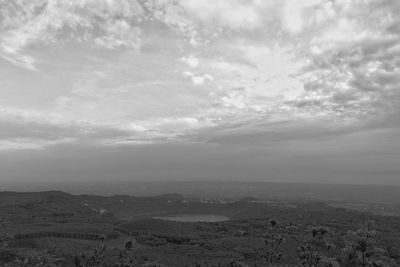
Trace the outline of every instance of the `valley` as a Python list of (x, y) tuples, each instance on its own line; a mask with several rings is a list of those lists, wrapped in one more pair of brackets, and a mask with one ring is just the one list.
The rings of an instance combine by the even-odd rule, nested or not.
[[(188, 197), (177, 194), (167, 194), (150, 197), (139, 197), (124, 195), (105, 196), (91, 195), (74, 195), (58, 191), (48, 191), (33, 193), (0, 192), (0, 210), (2, 241), (0, 256), (5, 266), (24, 266), (11, 264), (20, 261), (28, 261), (33, 253), (35, 259), (46, 258), (54, 262), (54, 266), (98, 266), (90, 260), (101, 260), (101, 266), (264, 266), (271, 264), (270, 253), (277, 253), (282, 256), (273, 259), (275, 266), (300, 266), (301, 255), (305, 253), (313, 253), (320, 258), (318, 266), (328, 266), (328, 261), (345, 266), (360, 266), (356, 263), (345, 262), (349, 254), (343, 249), (355, 242), (351, 236), (365, 229), (374, 233), (373, 249), (380, 252), (371, 255), (371, 260), (382, 262), (383, 266), (397, 266), (400, 262), (400, 217), (392, 216), (385, 216), (353, 210), (348, 207), (339, 207), (319, 201), (299, 200), (259, 199), (252, 197), (245, 197), (237, 199), (219, 199)], [(269, 242), (276, 242), (282, 240), (277, 247), (272, 249)], [(119, 261), (130, 262), (125, 265), (116, 265)], [(309, 250), (301, 252), (301, 247)], [(324, 233), (318, 238), (319, 232)]]

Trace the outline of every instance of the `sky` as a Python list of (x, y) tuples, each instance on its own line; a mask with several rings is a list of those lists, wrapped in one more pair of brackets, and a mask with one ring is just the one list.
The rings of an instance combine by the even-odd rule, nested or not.
[(218, 180), (301, 182), (376, 184), (400, 184), (400, 1), (384, 0), (87, 0), (0, 0), (0, 181), (23, 182), (45, 181)]

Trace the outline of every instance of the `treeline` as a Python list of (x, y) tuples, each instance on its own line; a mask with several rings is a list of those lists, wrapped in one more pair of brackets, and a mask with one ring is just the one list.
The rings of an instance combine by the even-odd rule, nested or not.
[(97, 241), (95, 240), (101, 241), (114, 239), (118, 238), (119, 234), (117, 233), (111, 233), (106, 235), (104, 234), (82, 233), (60, 232), (51, 232), (41, 231), (43, 232), (39, 232), (25, 233), (15, 234), (14, 237), (16, 239), (27, 239), (48, 238), (59, 238), (74, 239), (93, 240)]
[(118, 228), (114, 228), (114, 232), (115, 231), (131, 236), (135, 237), (137, 240), (142, 242), (143, 243), (151, 245), (163, 245), (164, 243), (183, 244), (189, 244), (191, 240), (190, 238), (186, 237), (179, 237), (168, 235), (145, 234), (138, 234), (132, 231), (126, 230), (128, 229)]

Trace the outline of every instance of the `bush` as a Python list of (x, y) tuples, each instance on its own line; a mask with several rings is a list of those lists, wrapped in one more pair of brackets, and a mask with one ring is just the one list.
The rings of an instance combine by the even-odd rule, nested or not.
[(1, 251), (0, 249), (0, 263), (8, 263), (13, 261), (17, 258), (17, 254), (9, 250), (2, 249)]

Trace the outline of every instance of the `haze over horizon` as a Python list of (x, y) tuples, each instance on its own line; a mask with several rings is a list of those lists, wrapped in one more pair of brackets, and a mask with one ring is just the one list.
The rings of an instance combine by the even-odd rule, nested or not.
[(0, 182), (146, 181), (175, 181), (216, 180), (369, 184), (400, 184), (400, 1), (380, 0), (284, 0), (203, 0), (34, 0), (0, 1)]

